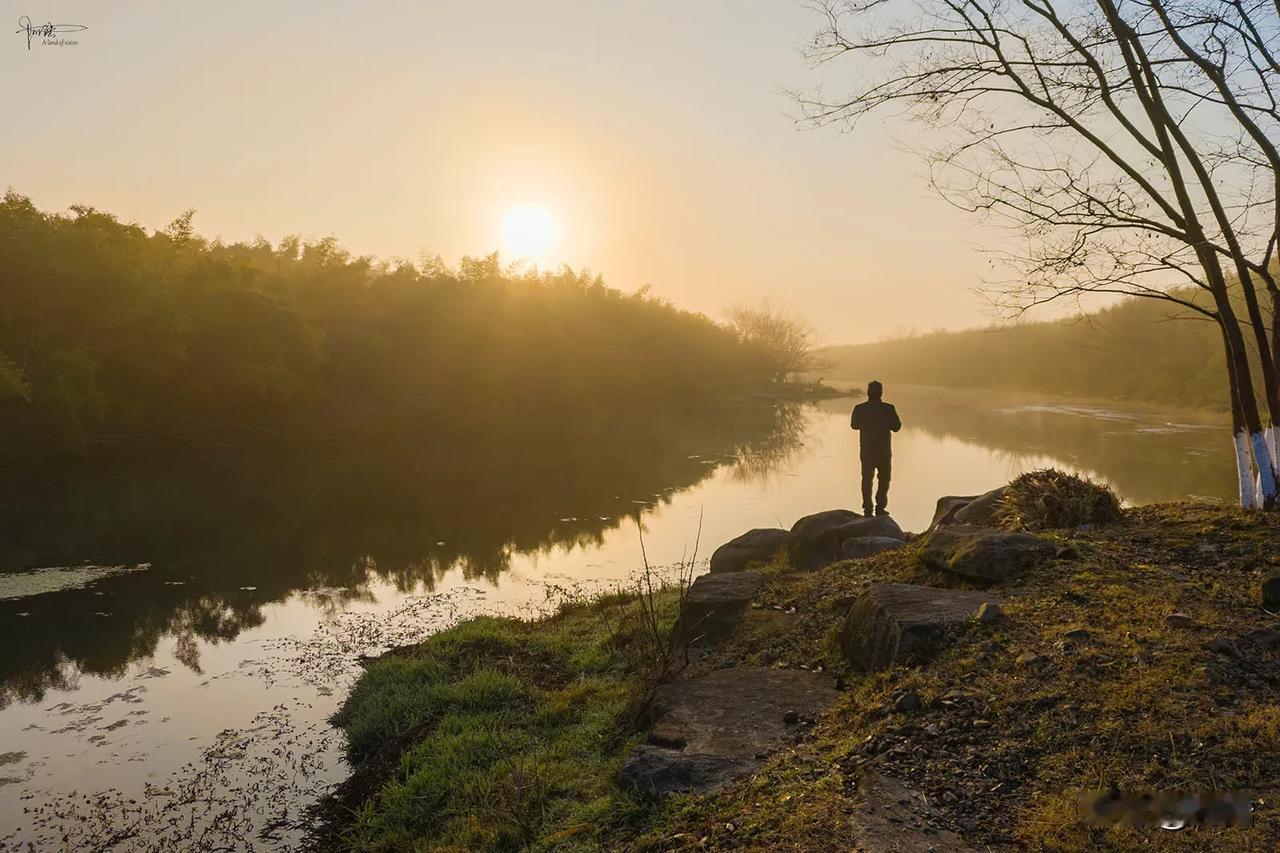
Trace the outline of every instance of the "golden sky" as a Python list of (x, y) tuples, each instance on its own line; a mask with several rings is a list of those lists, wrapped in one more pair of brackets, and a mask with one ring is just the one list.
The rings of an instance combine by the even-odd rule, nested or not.
[[(0, 129), (0, 180), (49, 210), (87, 203), (154, 229), (193, 207), (200, 231), (228, 239), (336, 236), (349, 250), (391, 258), (438, 252), (448, 262), (500, 248), (502, 217), (518, 205), (541, 206), (555, 219), (556, 243), (546, 260), (590, 268), (625, 290), (649, 283), (659, 296), (719, 318), (729, 305), (768, 298), (811, 320), (826, 343), (872, 340), (910, 328), (960, 327), (989, 320), (974, 289), (989, 267), (975, 246), (993, 237), (927, 191), (917, 159), (898, 148), (910, 126), (869, 121), (852, 134), (795, 128), (784, 89), (818, 84), (800, 49), (818, 22), (795, 0), (538, 0), (479, 2), (54, 2), (1, 0), (11, 23), (0, 56), (6, 106)], [(21, 17), (86, 26), (74, 46), (28, 46), (15, 24)]]

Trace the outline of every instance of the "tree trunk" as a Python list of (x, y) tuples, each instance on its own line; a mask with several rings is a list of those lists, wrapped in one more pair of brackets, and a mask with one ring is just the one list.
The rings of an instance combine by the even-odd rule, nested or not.
[[(1273, 364), (1280, 368), (1280, 290), (1276, 289), (1272, 280), (1268, 278), (1268, 292), (1271, 298), (1271, 330), (1270, 345)], [(1272, 455), (1273, 462), (1280, 466), (1280, 421), (1273, 417), (1271, 426), (1267, 433), (1268, 445)], [(1277, 377), (1277, 385), (1280, 386), (1280, 377)], [(1280, 395), (1280, 387), (1277, 387), (1277, 394)]]
[[(1262, 377), (1263, 394), (1267, 405), (1267, 424), (1255, 434), (1251, 434), (1257, 468), (1256, 486), (1258, 505), (1270, 508), (1276, 497), (1276, 475), (1275, 430), (1280, 421), (1280, 397), (1272, 349), (1249, 271), (1242, 263), (1237, 263), (1237, 269), (1249, 319), (1254, 335)], [(1271, 487), (1268, 492), (1268, 479)]]
[(1227, 365), (1232, 422), (1233, 447), (1237, 466), (1240, 506), (1245, 509), (1255, 508), (1257, 504), (1257, 493), (1250, 463), (1247, 433), (1243, 416), (1234, 355), (1225, 324), (1221, 325)]
[[(1201, 255), (1202, 265), (1211, 284), (1226, 348), (1228, 370), (1235, 383), (1232, 390), (1236, 403), (1232, 411), (1237, 411), (1242, 423), (1233, 425), (1237, 451), (1237, 463), (1241, 476), (1245, 476), (1241, 466), (1241, 438), (1243, 433), (1244, 440), (1245, 468), (1249, 449), (1257, 466), (1258, 481), (1255, 486), (1253, 474), (1242, 480), (1241, 506), (1247, 508), (1272, 508), (1276, 500), (1276, 475), (1257, 404), (1246, 345), (1226, 287), (1225, 277), (1216, 259), (1204, 251)], [(1246, 501), (1244, 491), (1252, 492), (1252, 496)]]

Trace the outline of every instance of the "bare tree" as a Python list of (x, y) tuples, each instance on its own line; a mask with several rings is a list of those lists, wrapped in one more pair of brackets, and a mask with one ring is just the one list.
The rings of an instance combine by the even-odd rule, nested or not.
[[(1272, 505), (1276, 502), (1277, 427), (1280, 423), (1280, 295), (1274, 266), (1280, 231), (1280, 109), (1280, 0), (823, 0), (815, 7), (823, 19), (809, 53), (819, 67), (842, 61), (854, 64), (859, 82), (852, 92), (836, 97), (798, 93), (805, 123), (851, 125), (870, 113), (894, 109), (932, 128), (927, 154), (932, 184), (945, 198), (972, 212), (1014, 227), (1018, 240), (999, 253), (1017, 275), (990, 288), (997, 306), (1013, 314), (1054, 301), (1102, 293), (1164, 300), (1176, 313), (1212, 320), (1222, 328), (1243, 506)], [(1263, 317), (1263, 290), (1271, 316)]]
[(736, 306), (726, 312), (730, 325), (742, 340), (759, 348), (769, 364), (775, 381), (780, 382), (793, 375), (817, 369), (815, 334), (811, 326), (804, 321), (765, 301), (757, 307)]

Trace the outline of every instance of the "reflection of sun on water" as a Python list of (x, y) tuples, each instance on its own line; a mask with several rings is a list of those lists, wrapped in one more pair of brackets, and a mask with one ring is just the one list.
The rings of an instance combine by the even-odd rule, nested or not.
[(501, 221), (501, 231), (502, 253), (510, 259), (528, 260), (537, 262), (547, 260), (547, 255), (554, 246), (558, 237), (558, 226), (554, 217), (546, 207), (528, 202), (511, 207), (504, 214)]

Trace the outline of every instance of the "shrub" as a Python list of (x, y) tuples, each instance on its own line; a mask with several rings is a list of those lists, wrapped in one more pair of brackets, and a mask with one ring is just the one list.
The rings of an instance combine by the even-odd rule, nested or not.
[(1110, 487), (1054, 469), (1042, 469), (1020, 475), (1010, 483), (995, 511), (995, 521), (1002, 527), (1019, 530), (1033, 530), (1074, 527), (1087, 523), (1100, 524), (1118, 521), (1123, 516), (1120, 502)]

